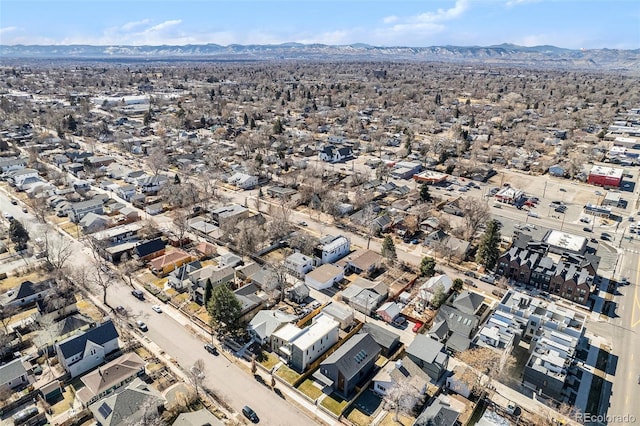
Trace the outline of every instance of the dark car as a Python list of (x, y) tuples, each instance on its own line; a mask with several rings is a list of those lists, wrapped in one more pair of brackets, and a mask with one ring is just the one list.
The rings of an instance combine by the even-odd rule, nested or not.
[(392, 325), (396, 327), (397, 328), (402, 328), (406, 325), (407, 321), (405, 317), (399, 316), (392, 321)]
[(255, 411), (248, 406), (244, 406), (242, 409), (242, 414), (254, 423), (258, 423), (259, 419)]
[(472, 271), (465, 271), (464, 274), (466, 276), (473, 277), (471, 278), (476, 278), (476, 274)]
[(216, 355), (216, 356), (220, 354), (219, 353), (217, 349), (214, 345), (208, 343), (204, 345), (205, 350), (211, 354)]
[(142, 291), (135, 289), (137, 290), (133, 290), (131, 293), (133, 296), (140, 300), (144, 300), (144, 294)]
[(12, 205), (17, 205), (18, 203), (19, 202), (15, 199), (12, 199), (11, 202)]
[(587, 232), (591, 232), (591, 228), (587, 227), (585, 227), (584, 226), (583, 231)]

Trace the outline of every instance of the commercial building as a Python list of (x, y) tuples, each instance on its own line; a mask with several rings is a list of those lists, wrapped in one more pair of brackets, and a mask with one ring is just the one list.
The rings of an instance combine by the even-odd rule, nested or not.
[(591, 170), (588, 177), (587, 182), (591, 184), (606, 187), (619, 187), (621, 183), (623, 174), (623, 169), (594, 165)]

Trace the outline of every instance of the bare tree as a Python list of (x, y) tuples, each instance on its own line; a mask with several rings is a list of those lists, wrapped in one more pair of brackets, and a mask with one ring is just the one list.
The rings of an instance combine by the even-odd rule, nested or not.
[(5, 305), (0, 307), (0, 323), (2, 323), (5, 333), (9, 333), (8, 327), (11, 322), (12, 317), (18, 312), (18, 308), (13, 305)]
[(205, 378), (205, 362), (201, 359), (197, 359), (189, 370), (189, 378), (191, 382), (194, 386), (196, 391), (196, 395), (200, 396), (199, 395), (199, 390)]
[(150, 149), (146, 162), (149, 167), (153, 173), (154, 177), (158, 175), (160, 171), (166, 168), (168, 163), (166, 154), (163, 148), (159, 146)]
[(515, 359), (512, 355), (505, 353), (501, 353), (492, 349), (484, 347), (477, 347), (462, 352), (457, 355), (457, 359), (468, 365), (460, 377), (460, 381), (466, 385), (473, 393), (483, 398), (492, 386), (492, 381), (499, 378), (515, 364)]
[(424, 397), (408, 380), (400, 380), (402, 381), (395, 382), (390, 389), (388, 389), (384, 397), (384, 403), (386, 410), (394, 410), (394, 421), (399, 422), (399, 414), (410, 414), (417, 405), (422, 402)]
[(472, 238), (481, 225), (487, 222), (490, 218), (489, 208), (486, 202), (477, 198), (470, 197), (463, 200), (461, 204), (465, 224), (466, 228), (467, 238)]
[(62, 271), (74, 253), (73, 245), (73, 241), (58, 232), (53, 230), (47, 225), (45, 225), (45, 230), (40, 234), (44, 237), (41, 240), (41, 249), (44, 254), (47, 265), (54, 271)]

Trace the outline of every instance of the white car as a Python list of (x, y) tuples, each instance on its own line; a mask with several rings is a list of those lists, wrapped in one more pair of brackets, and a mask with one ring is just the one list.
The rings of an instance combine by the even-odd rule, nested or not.
[(153, 305), (152, 308), (152, 310), (158, 313), (162, 313), (162, 309), (161, 306), (157, 305)]

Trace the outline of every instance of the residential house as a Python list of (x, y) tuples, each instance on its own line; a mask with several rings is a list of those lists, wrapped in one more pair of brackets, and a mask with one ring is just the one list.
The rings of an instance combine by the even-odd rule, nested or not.
[(136, 186), (132, 184), (127, 184), (117, 188), (116, 194), (121, 198), (127, 201), (130, 201), (132, 196), (133, 197), (136, 193)]
[[(241, 305), (240, 317), (238, 319), (239, 322), (245, 324), (249, 322), (267, 303), (269, 299), (269, 296), (257, 286), (252, 283), (243, 286), (235, 290), (234, 293)], [(204, 299), (204, 290), (203, 295), (202, 299)]]
[(28, 162), (28, 158), (24, 157), (6, 157), (4, 158), (0, 158), (0, 173), (6, 173), (26, 168)]
[(220, 227), (228, 223), (232, 223), (249, 217), (249, 210), (246, 208), (236, 204), (233, 204), (222, 207), (216, 209), (211, 212), (213, 224)]
[(425, 372), (414, 362), (406, 356), (394, 362), (389, 362), (374, 376), (372, 388), (374, 392), (382, 397), (386, 396), (387, 394), (396, 384), (401, 383), (409, 388), (414, 396), (423, 397), (427, 394), (428, 385), (431, 381), (431, 377)]
[(14, 186), (20, 188), (27, 179), (34, 179), (34, 178), (39, 180), (39, 173), (37, 170), (29, 168), (20, 169), (6, 173), (8, 182)]
[(150, 261), (150, 266), (151, 272), (158, 276), (164, 276), (186, 263), (190, 262), (193, 260), (191, 255), (181, 250), (177, 249), (169, 252)]
[(462, 352), (470, 348), (471, 344), (471, 337), (476, 333), (479, 322), (479, 318), (472, 314), (465, 313), (450, 305), (442, 305), (439, 309), (429, 331), (429, 336), (440, 342), (444, 343), (447, 350), (455, 352)]
[(211, 283), (213, 289), (217, 288), (218, 286), (232, 282), (235, 276), (235, 270), (229, 266), (223, 267), (211, 265), (206, 266), (192, 272), (189, 276), (192, 286), (196, 291), (196, 296), (195, 301), (200, 304), (204, 304), (204, 298), (199, 296), (198, 289), (201, 289), (203, 296), (208, 282)]
[(111, 226), (111, 219), (107, 216), (94, 213), (90, 212), (85, 215), (78, 223), (82, 230), (84, 234), (89, 234), (97, 232), (105, 229)]
[(136, 180), (136, 184), (142, 193), (146, 194), (150, 194), (156, 193), (167, 183), (168, 179), (165, 175), (157, 175), (155, 176), (145, 176), (141, 177)]
[(401, 306), (397, 303), (392, 301), (388, 301), (379, 307), (376, 311), (377, 316), (388, 323), (390, 323), (400, 315), (401, 311)]
[(417, 334), (412, 342), (406, 350), (407, 356), (424, 371), (426, 372), (433, 381), (438, 381), (448, 367), (449, 357), (444, 351), (444, 345), (428, 336), (421, 334)]
[(165, 242), (160, 238), (154, 239), (139, 243), (134, 250), (134, 254), (139, 260), (146, 261), (156, 258), (165, 254), (165, 250), (166, 246)]
[(85, 385), (76, 392), (76, 396), (84, 408), (92, 404), (131, 382), (137, 377), (141, 376), (145, 371), (145, 361), (134, 352), (129, 352), (85, 375), (79, 380)]
[(228, 183), (245, 190), (252, 189), (258, 185), (258, 177), (244, 173), (236, 173), (227, 179)]
[(354, 312), (348, 306), (336, 301), (332, 301), (322, 308), (321, 313), (330, 317), (337, 321), (339, 323), (342, 330), (349, 330), (354, 323)]
[(55, 282), (52, 278), (35, 283), (27, 280), (22, 282), (15, 291), (11, 294), (8, 292), (2, 295), (3, 296), (0, 300), (0, 306), (10, 306), (19, 308), (33, 304), (40, 300), (44, 300), (46, 296), (53, 292), (53, 285)]
[(319, 245), (314, 250), (314, 255), (319, 259), (321, 264), (333, 263), (347, 255), (350, 250), (350, 240), (343, 236), (333, 236), (329, 235), (320, 240)]
[(271, 335), (285, 324), (289, 324), (297, 321), (297, 315), (288, 314), (279, 310), (260, 310), (251, 320), (247, 328), (249, 334), (253, 339), (255, 341), (263, 345), (271, 343)]
[(234, 268), (243, 264), (244, 263), (241, 257), (231, 252), (229, 252), (222, 255), (218, 257), (218, 265), (222, 267), (229, 266)]
[(314, 262), (312, 258), (298, 252), (292, 254), (285, 259), (284, 265), (288, 270), (291, 274), (299, 278), (303, 278), (305, 274), (312, 270)]
[(96, 169), (103, 167), (105, 167), (115, 162), (116, 161), (114, 157), (108, 156), (92, 156), (87, 159), (88, 162), (91, 167), (91, 168)]
[(341, 267), (330, 264), (324, 264), (305, 275), (305, 284), (309, 287), (317, 290), (321, 290), (329, 288), (338, 283), (344, 278), (344, 271)]
[(369, 316), (388, 298), (388, 288), (386, 284), (382, 282), (375, 282), (359, 277), (346, 288), (341, 294), (342, 300), (354, 309)]
[(456, 216), (463, 216), (464, 212), (461, 205), (461, 198), (457, 198), (445, 204), (442, 210), (446, 213)]
[(77, 335), (72, 336), (62, 341), (58, 342), (55, 346), (59, 363), (72, 378), (82, 374), (104, 362), (106, 356), (119, 349), (118, 339), (119, 335), (111, 320), (108, 320)]
[(566, 173), (565, 167), (560, 166), (559, 164), (555, 164), (555, 165), (550, 166), (548, 171), (550, 175), (558, 177), (564, 177)]
[(110, 228), (91, 234), (91, 238), (98, 243), (98, 245), (103, 247), (133, 240), (138, 238), (138, 232), (142, 229), (142, 225), (139, 223), (131, 223)]
[(387, 358), (389, 358), (401, 345), (399, 335), (383, 327), (371, 322), (365, 322), (360, 331), (371, 335), (381, 349), (381, 354)]
[(320, 382), (330, 388), (339, 395), (347, 399), (352, 395), (358, 385), (364, 381), (374, 368), (375, 362), (380, 354), (381, 350), (373, 338), (367, 333), (361, 333), (353, 336), (345, 342), (334, 352), (321, 363), (318, 369), (312, 376)]
[(460, 412), (453, 408), (448, 397), (442, 394), (430, 402), (432, 403), (418, 416), (412, 426), (430, 426), (434, 425), (443, 426), (456, 426)]
[(100, 215), (104, 214), (103, 204), (101, 200), (95, 199), (90, 199), (90, 200), (71, 203), (67, 211), (69, 217), (73, 222), (77, 223), (87, 214), (91, 212)]
[(303, 372), (309, 364), (314, 361), (330, 348), (338, 341), (339, 331), (339, 323), (333, 319), (326, 315), (321, 314), (314, 317), (312, 324), (306, 328), (302, 329), (292, 324), (286, 324), (272, 334), (271, 344), (272, 350), (284, 358), (288, 363), (290, 367), (299, 372)]
[(189, 278), (189, 275), (193, 272), (201, 268), (202, 268), (201, 262), (197, 260), (184, 264), (170, 272), (168, 276), (168, 283), (170, 287), (180, 292), (192, 288), (192, 283)]
[(141, 379), (137, 378), (111, 395), (90, 405), (89, 409), (93, 415), (95, 420), (99, 426), (113, 426), (135, 424), (141, 421), (145, 415), (156, 412), (161, 414), (165, 401), (161, 394), (151, 386), (145, 383)]
[(298, 304), (303, 303), (306, 298), (309, 297), (310, 291), (304, 282), (298, 281), (292, 286), (287, 289), (286, 294), (287, 299), (293, 302)]
[(450, 291), (453, 284), (452, 280), (446, 275), (442, 274), (432, 277), (420, 286), (419, 292), (421, 300), (427, 303), (431, 302), (435, 292), (440, 291), (444, 292), (444, 294), (448, 295)]
[(21, 358), (17, 358), (0, 366), (0, 391), (6, 389), (10, 389), (10, 390), (23, 388), (29, 385), (32, 381), (27, 371)]
[(345, 147), (337, 148), (332, 145), (326, 145), (318, 154), (318, 158), (322, 161), (334, 163), (345, 161), (353, 157), (353, 153), (350, 147)]
[(363, 249), (359, 249), (349, 254), (339, 261), (347, 273), (351, 272), (366, 275), (370, 275), (380, 268), (383, 257), (379, 254), (371, 250)]

